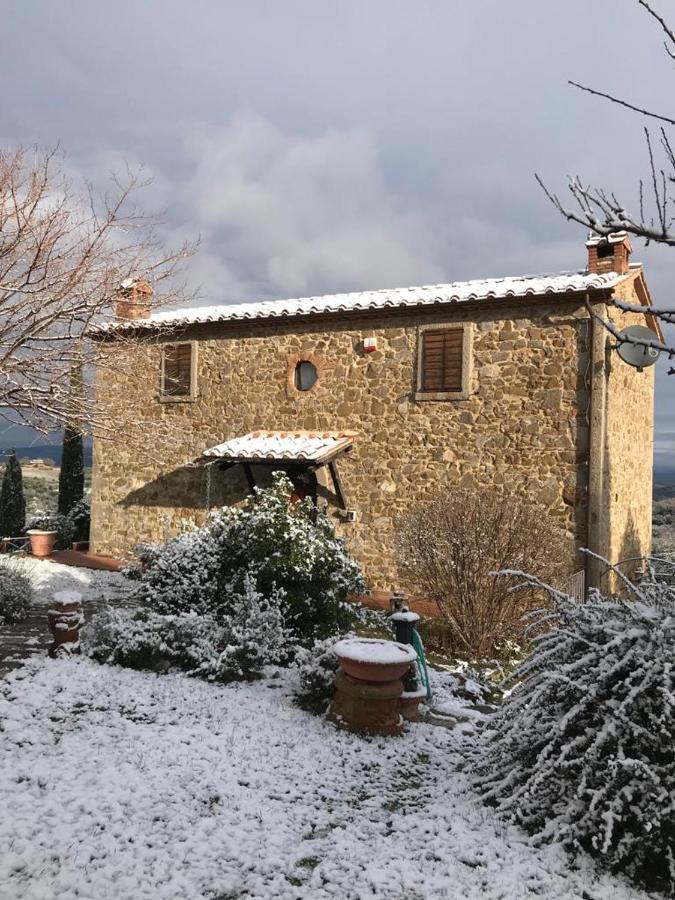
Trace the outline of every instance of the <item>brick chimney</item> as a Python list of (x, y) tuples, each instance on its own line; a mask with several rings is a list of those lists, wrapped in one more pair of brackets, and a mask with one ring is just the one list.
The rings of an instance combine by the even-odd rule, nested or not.
[(127, 278), (120, 284), (117, 294), (115, 313), (117, 319), (124, 320), (135, 320), (149, 317), (153, 292), (151, 286), (143, 279), (135, 279)]
[(613, 233), (606, 237), (591, 233), (586, 243), (588, 250), (588, 260), (587, 271), (592, 274), (600, 274), (612, 272), (623, 274), (627, 273), (629, 269), (629, 260), (632, 248), (627, 232), (623, 231)]

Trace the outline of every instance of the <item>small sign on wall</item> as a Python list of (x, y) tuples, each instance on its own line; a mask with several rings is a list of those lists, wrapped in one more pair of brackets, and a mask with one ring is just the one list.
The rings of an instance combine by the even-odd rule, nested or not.
[(371, 353), (377, 351), (377, 337), (368, 337), (363, 339), (363, 353)]

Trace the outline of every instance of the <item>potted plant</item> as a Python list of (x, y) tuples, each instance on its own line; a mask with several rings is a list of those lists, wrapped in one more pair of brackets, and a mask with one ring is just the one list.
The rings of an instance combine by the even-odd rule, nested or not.
[(30, 542), (31, 554), (37, 558), (45, 558), (52, 555), (58, 534), (57, 524), (54, 517), (43, 514), (39, 514), (29, 520), (26, 532), (29, 537)]

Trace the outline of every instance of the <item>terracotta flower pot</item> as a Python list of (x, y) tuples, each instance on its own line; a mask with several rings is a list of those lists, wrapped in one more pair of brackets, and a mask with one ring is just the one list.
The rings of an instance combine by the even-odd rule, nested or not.
[(27, 533), (29, 536), (32, 555), (37, 558), (44, 558), (48, 557), (52, 554), (57, 535), (57, 530), (48, 530), (30, 529)]
[(410, 646), (387, 640), (359, 638), (341, 640), (336, 644), (334, 649), (340, 666), (345, 673), (358, 680), (368, 682), (386, 682), (401, 679), (416, 658), (416, 651)]
[(53, 608), (48, 609), (48, 626), (54, 640), (48, 651), (50, 657), (56, 657), (62, 652), (69, 653), (79, 653), (79, 632), (83, 622), (81, 595), (77, 592), (71, 591), (60, 591), (53, 596)]

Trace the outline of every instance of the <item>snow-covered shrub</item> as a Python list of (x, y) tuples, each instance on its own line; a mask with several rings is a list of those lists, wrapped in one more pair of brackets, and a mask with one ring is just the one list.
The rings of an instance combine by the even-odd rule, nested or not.
[(327, 517), (314, 509), (310, 501), (290, 503), (292, 484), (283, 473), (275, 473), (273, 487), (259, 491), (241, 508), (225, 507), (212, 516), (204, 526), (175, 538), (162, 547), (144, 547), (141, 559), (142, 567), (136, 598), (162, 614), (200, 613), (213, 615), (219, 622), (227, 623), (234, 613), (234, 605), (250, 579), (263, 597), (278, 602), (288, 628), (302, 645), (309, 645), (316, 639), (340, 633), (349, 627), (355, 616), (355, 608), (346, 601), (349, 594), (365, 590), (358, 564), (347, 555), (342, 541), (337, 538)]
[[(652, 888), (672, 890), (675, 885), (675, 588), (650, 579), (636, 586), (624, 582), (631, 599), (604, 598), (596, 594), (584, 605), (549, 587), (553, 608), (534, 643), (533, 652), (514, 676), (519, 683), (484, 735), (478, 763), (478, 785), (486, 800), (542, 842), (560, 841), (571, 851), (587, 850), (604, 865)], [(540, 581), (525, 575), (525, 583), (542, 588)]]
[(136, 594), (137, 599), (161, 614), (174, 614), (193, 613), (204, 614), (214, 612), (217, 606), (218, 580), (222, 548), (210, 523), (207, 527), (182, 534), (163, 545), (144, 544), (135, 549), (140, 563), (139, 584)]
[(507, 568), (538, 571), (546, 580), (555, 580), (565, 572), (560, 562), (566, 558), (566, 540), (556, 520), (543, 509), (537, 509), (524, 502), (521, 496), (501, 491), (490, 485), (465, 488), (450, 485), (431, 500), (424, 497), (399, 524), (397, 538), (398, 562), (402, 577), (409, 590), (437, 604), (449, 627), (453, 652), (475, 659), (492, 657), (496, 642), (519, 639), (522, 631), (522, 616), (529, 609), (541, 605), (541, 594), (533, 590), (513, 595), (504, 579), (495, 578), (493, 572)]
[(0, 565), (0, 625), (9, 624), (23, 620), (28, 616), (33, 599), (34, 593), (32, 584), (29, 578), (10, 563), (6, 562)]
[(301, 708), (317, 713), (324, 713), (333, 695), (336, 675), (338, 668), (338, 661), (334, 651), (337, 638), (333, 637), (327, 639), (315, 641), (311, 647), (299, 648), (296, 653), (293, 665), (297, 669), (300, 688), (296, 694), (296, 701)]
[(71, 542), (83, 542), (89, 540), (91, 514), (89, 501), (85, 498), (81, 498), (70, 510), (66, 517), (69, 523)]
[(108, 609), (95, 616), (82, 632), (82, 641), (86, 653), (100, 662), (116, 664), (132, 668), (162, 670), (172, 667), (184, 670), (187, 674), (221, 682), (257, 676), (265, 665), (282, 661), (288, 653), (287, 638), (277, 598), (265, 598), (257, 592), (252, 579), (246, 579), (242, 593), (233, 598), (231, 615), (226, 622), (216, 620), (212, 615), (191, 613), (179, 615), (160, 614), (145, 608), (133, 610)]

